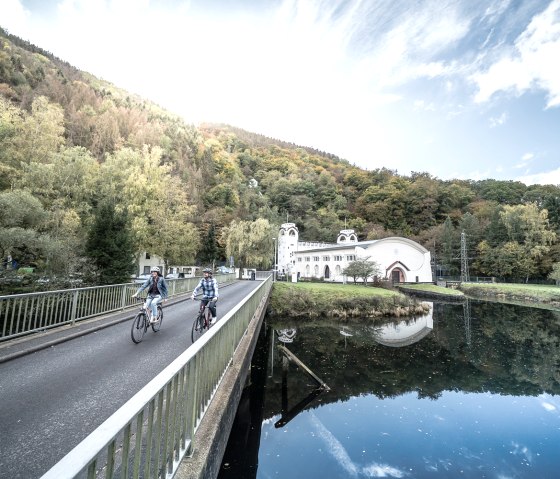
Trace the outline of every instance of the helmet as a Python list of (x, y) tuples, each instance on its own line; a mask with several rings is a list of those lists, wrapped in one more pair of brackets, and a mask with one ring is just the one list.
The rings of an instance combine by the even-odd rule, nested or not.
[(151, 267), (150, 272), (151, 273), (155, 271), (156, 272), (160, 273), (160, 268), (156, 266), (152, 266), (154, 267)]
[(203, 273), (207, 273), (212, 274), (213, 272), (211, 268), (204, 268), (203, 271)]

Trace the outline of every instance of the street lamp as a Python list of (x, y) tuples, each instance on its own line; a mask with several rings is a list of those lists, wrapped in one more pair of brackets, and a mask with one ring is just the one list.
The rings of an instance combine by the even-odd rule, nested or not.
[(274, 246), (274, 255), (273, 274), (273, 282), (277, 281), (276, 280), (276, 272), (277, 264), (276, 266), (277, 258), (276, 247), (277, 243), (276, 242), (277, 238), (273, 238)]

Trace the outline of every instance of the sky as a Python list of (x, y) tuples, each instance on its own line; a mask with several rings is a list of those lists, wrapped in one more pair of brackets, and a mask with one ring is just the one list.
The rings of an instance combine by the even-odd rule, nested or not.
[(494, 179), (560, 186), (560, 0), (106, 0), (0, 0), (0, 27), (48, 51), (76, 67), (152, 101), (192, 123), (209, 122), (224, 123), (281, 140), (331, 153), (363, 169), (387, 168), (403, 175), (424, 171), (439, 179)]

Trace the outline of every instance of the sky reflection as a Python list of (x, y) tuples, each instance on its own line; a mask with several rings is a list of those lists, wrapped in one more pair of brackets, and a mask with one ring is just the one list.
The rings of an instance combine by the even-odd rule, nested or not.
[(259, 470), (274, 471), (270, 477), (332, 478), (337, 477), (375, 478), (379, 477), (396, 478), (454, 477), (491, 478), (505, 477), (556, 478), (560, 440), (560, 418), (555, 404), (559, 398), (547, 395), (536, 397), (512, 397), (485, 393), (481, 394), (446, 392), (438, 400), (420, 399), (413, 392), (393, 399), (380, 399), (373, 395), (353, 398), (347, 401), (328, 404), (302, 413), (283, 429), (276, 430), (270, 420), (263, 423), (259, 459)]

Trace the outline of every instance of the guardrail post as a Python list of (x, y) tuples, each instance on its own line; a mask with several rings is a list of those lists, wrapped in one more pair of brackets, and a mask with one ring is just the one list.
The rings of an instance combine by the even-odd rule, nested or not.
[(126, 306), (127, 288), (127, 284), (124, 284), (122, 288), (121, 305), (121, 310), (124, 310)]
[(79, 291), (77, 288), (74, 292), (73, 297), (71, 315), (71, 324), (74, 325), (76, 320), (77, 314), (77, 308)]

